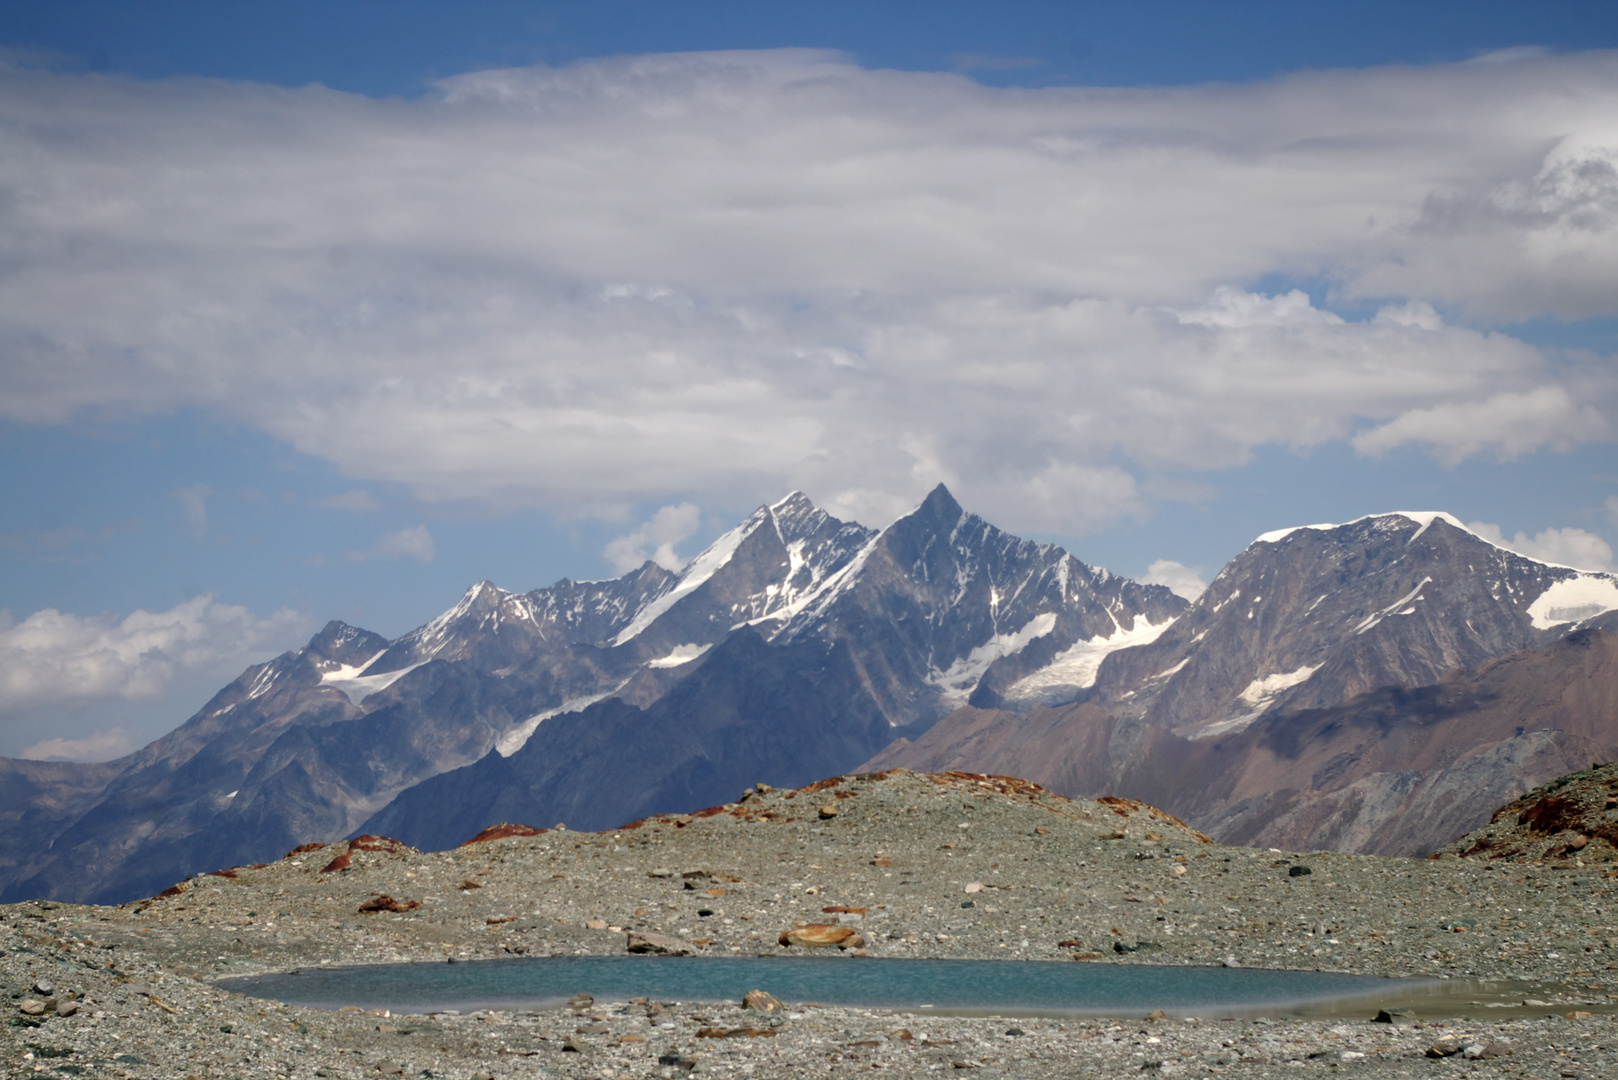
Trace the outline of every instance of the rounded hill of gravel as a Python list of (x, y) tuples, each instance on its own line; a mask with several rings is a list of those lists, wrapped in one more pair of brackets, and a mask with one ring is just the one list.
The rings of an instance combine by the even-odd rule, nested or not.
[[(180, 882), (157, 898), (114, 908), (36, 902), (0, 908), (0, 992), (9, 1001), (3, 1064), (15, 1074), (129, 1077), (645, 1077), (699, 1072), (743, 1076), (931, 1075), (938, 1070), (981, 1069), (985, 1076), (1132, 1075), (1147, 1071), (1256, 1076), (1345, 1069), (1375, 1077), (1429, 1068), (1427, 1053), (1493, 1070), (1612, 1070), (1617, 1063), (1609, 964), (1618, 964), (1615, 883), (1603, 867), (1480, 858), (1402, 859), (1220, 847), (1173, 817), (1127, 799), (1069, 800), (1014, 778), (894, 771), (826, 780), (791, 792), (756, 786), (723, 807), (651, 818), (598, 834), (504, 823), (451, 851), (424, 853), (378, 836), (300, 848), (274, 864), (232, 868)], [(571, 1009), (402, 1017), (310, 1009), (244, 997), (212, 984), (223, 977), (337, 965), (531, 956), (623, 955), (629, 948), (710, 956), (829, 954), (850, 965), (890, 957), (1247, 966), (1447, 978), (1479, 995), (1470, 1016), (1461, 998), (1393, 1024), (1357, 1017), (1171, 1020), (926, 1016), (791, 1002), (763, 1013), (732, 1003), (581, 1000)], [(1486, 986), (1463, 979), (1523, 980)]]

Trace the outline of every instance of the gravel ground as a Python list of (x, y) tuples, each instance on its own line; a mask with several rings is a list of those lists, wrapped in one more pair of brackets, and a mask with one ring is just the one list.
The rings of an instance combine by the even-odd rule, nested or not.
[[(159, 898), (114, 908), (35, 902), (0, 908), (0, 1066), (13, 1076), (206, 1077), (642, 1077), (701, 1073), (762, 1077), (910, 1075), (975, 1068), (987, 1077), (1108, 1076), (1146, 1072), (1264, 1076), (1314, 1071), (1384, 1077), (1473, 1073), (1519, 1077), (1618, 1076), (1616, 883), (1605, 866), (1448, 858), (1416, 860), (1218, 847), (1176, 820), (1138, 803), (1070, 801), (1018, 780), (896, 772), (828, 781), (796, 792), (756, 791), (729, 807), (592, 834), (553, 829), (429, 854), (374, 840), (301, 850), (274, 864), (194, 878)], [(664, 935), (703, 955), (799, 951), (776, 943), (795, 924), (841, 924), (859, 934), (850, 955), (1254, 966), (1448, 978), (1457, 991), (1390, 1025), (1370, 1017), (1209, 1019), (953, 1017), (803, 1005), (762, 1013), (733, 1004), (596, 1002), (565, 1009), (403, 1017), (294, 1007), (228, 993), (209, 982), (223, 976), (359, 963), (623, 953), (629, 931)], [(1463, 977), (1524, 981), (1479, 989)]]

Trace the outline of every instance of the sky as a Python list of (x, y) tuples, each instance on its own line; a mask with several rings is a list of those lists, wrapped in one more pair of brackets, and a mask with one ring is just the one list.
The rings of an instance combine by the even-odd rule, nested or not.
[(1442, 509), (1525, 554), (1587, 569), (1613, 570), (1618, 527), (1618, 5), (1595, 3), (828, 2), (126, 3), (14, 0), (0, 7), (0, 755), (108, 760), (172, 729), (246, 666), (298, 645), (334, 617), (393, 637), (427, 621), (484, 578), (512, 590), (618, 575), (648, 557), (675, 567), (758, 505), (800, 489), (834, 515), (885, 526), (940, 482), (995, 525), (1190, 596), (1262, 531), (1391, 510)]

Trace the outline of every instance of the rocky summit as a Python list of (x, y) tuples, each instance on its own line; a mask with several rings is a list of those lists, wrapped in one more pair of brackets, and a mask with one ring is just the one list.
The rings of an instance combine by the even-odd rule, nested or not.
[[(790, 791), (757, 784), (700, 813), (660, 815), (600, 833), (502, 823), (448, 851), (428, 854), (382, 836), (303, 846), (281, 858), (175, 882), (152, 898), (114, 908), (32, 901), (0, 908), (0, 1060), (10, 1076), (219, 1077), (452, 1078), (931, 1075), (961, 1071), (1008, 1077), (1181, 1075), (1406, 1077), (1461, 1071), (1500, 1076), (1600, 1077), (1618, 1070), (1617, 881), (1604, 864), (1454, 856), (1426, 860), (1223, 847), (1153, 807), (1124, 800), (1070, 800), (1012, 777), (897, 772), (834, 777)], [(354, 1007), (320, 1010), (242, 996), (212, 984), (219, 977), (361, 963), (625, 954), (640, 942), (699, 956), (830, 954), (853, 966), (888, 957), (1012, 958), (1062, 964), (1206, 964), (1436, 977), (1430, 996), (1413, 1002), (1406, 982), (1331, 1014), (1192, 1018), (1144, 1008), (1107, 1016), (956, 1016), (820, 1005), (775, 995), (764, 963), (749, 1001), (617, 1000), (579, 990), (561, 1007), (400, 1016)], [(1565, 785), (1605, 789), (1606, 774)]]
[(1192, 605), (1151, 640), (1106, 655), (1088, 688), (1066, 704), (1028, 703), (1021, 681), (1005, 684), (916, 737), (897, 740), (862, 768), (967, 769), (1023, 775), (1067, 794), (1121, 792), (1162, 806), (1228, 843), (1421, 855), (1484, 823), (1499, 804), (1570, 769), (1618, 756), (1618, 579), (1530, 560), (1490, 543), (1445, 514), (1398, 514), (1267, 533), (1229, 564)]

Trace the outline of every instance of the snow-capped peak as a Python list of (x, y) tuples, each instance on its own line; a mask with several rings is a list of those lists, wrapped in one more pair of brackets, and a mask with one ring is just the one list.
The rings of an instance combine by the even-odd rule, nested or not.
[(770, 508), (766, 507), (756, 511), (740, 525), (721, 536), (687, 564), (671, 587), (642, 608), (625, 628), (612, 639), (612, 645), (622, 645), (636, 637), (679, 601), (696, 590), (729, 562), (742, 542), (752, 533), (767, 523), (773, 523), (774, 517)]
[(1305, 530), (1316, 531), (1329, 531), (1371, 520), (1392, 517), (1401, 517), (1416, 523), (1420, 528), (1410, 537), (1411, 542), (1428, 529), (1434, 521), (1439, 520), (1492, 544), (1490, 541), (1474, 532), (1451, 514), (1441, 511), (1394, 511), (1385, 513), (1369, 514), (1346, 522), (1313, 524), (1290, 527), (1264, 533), (1257, 537), (1253, 543), (1278, 543), (1294, 533)]

